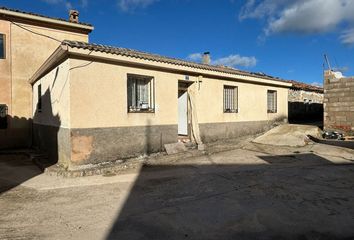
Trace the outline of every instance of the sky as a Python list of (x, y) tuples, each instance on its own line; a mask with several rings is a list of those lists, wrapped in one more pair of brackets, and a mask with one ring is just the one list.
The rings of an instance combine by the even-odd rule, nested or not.
[(331, 67), (342, 72), (347, 76), (354, 76), (354, 0), (110, 0), (0, 0), (0, 6), (32, 12), (52, 17), (68, 18), (68, 9), (77, 9), (80, 13), (79, 19), (83, 22), (91, 23), (96, 28), (90, 35), (90, 42), (134, 49), (192, 61), (200, 62), (202, 53), (207, 51), (211, 53), (212, 64), (228, 66), (251, 72), (259, 72), (289, 80), (295, 80), (316, 85), (322, 85), (324, 64), (324, 54), (328, 55)]

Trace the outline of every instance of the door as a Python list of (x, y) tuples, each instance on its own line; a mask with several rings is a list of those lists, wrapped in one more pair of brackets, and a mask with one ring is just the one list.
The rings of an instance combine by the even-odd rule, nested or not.
[(178, 135), (188, 135), (188, 129), (187, 102), (187, 91), (178, 91)]

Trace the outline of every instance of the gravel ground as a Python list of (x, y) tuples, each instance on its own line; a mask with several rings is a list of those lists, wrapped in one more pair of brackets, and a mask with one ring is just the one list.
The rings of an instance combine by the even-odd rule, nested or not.
[(319, 144), (312, 144), (301, 147), (276, 147), (252, 143), (249, 141), (224, 143), (221, 147), (214, 143), (204, 155), (185, 158), (181, 154), (174, 158), (144, 161), (138, 169), (119, 175), (61, 179), (57, 177), (44, 175), (23, 155), (0, 155), (0, 239), (354, 239), (354, 178), (353, 151)]

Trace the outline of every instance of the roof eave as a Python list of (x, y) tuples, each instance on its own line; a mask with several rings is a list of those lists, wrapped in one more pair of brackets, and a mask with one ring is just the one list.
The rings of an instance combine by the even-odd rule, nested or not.
[(0, 14), (1, 14), (12, 17), (41, 22), (51, 24), (55, 24), (61, 26), (70, 28), (79, 29), (82, 31), (90, 32), (94, 30), (94, 27), (89, 25), (84, 25), (84, 24), (68, 22), (61, 20), (38, 16), (28, 14), (19, 12), (14, 12), (9, 10), (1, 9), (0, 10)]
[(32, 85), (39, 79), (47, 73), (54, 67), (59, 63), (64, 60), (68, 57), (68, 47), (64, 45), (60, 45), (51, 55), (41, 66), (34, 74), (29, 80), (28, 82)]
[[(223, 73), (224, 74), (228, 75), (233, 78), (250, 82), (265, 84), (268, 83), (272, 85), (277, 86), (288, 88), (292, 88), (292, 83), (288, 83), (288, 82), (275, 79), (263, 78), (254, 76), (250, 76), (241, 74), (230, 73), (219, 71), (206, 70), (204, 69), (194, 67), (190, 67), (182, 66), (185, 68), (185, 72), (191, 72), (198, 75), (205, 75), (199, 70), (205, 71), (210, 73), (207, 75), (217, 76), (221, 77)], [(117, 54), (112, 54), (104, 53), (108, 55), (104, 57), (95, 55), (91, 50), (84, 49), (80, 49), (73, 47), (68, 46), (68, 52), (70, 56), (77, 56), (83, 59), (93, 60), (98, 59), (110, 59), (116, 62), (127, 63), (134, 63), (134, 60), (130, 59), (124, 60), (120, 60), (113, 57), (109, 55), (122, 56)], [(166, 66), (157, 66), (155, 61), (146, 60), (145, 59), (146, 63), (140, 65), (159, 67), (157, 68), (174, 70), (173, 64), (166, 64)], [(136, 64), (140, 64), (137, 61)]]

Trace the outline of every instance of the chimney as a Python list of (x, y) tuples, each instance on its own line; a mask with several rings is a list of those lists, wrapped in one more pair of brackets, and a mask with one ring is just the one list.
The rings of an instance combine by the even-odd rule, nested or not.
[(76, 10), (70, 10), (69, 15), (69, 22), (75, 23), (79, 23), (79, 12)]
[(210, 59), (210, 52), (204, 52), (202, 60), (203, 65), (204, 64), (208, 64), (209, 65), (211, 60)]

